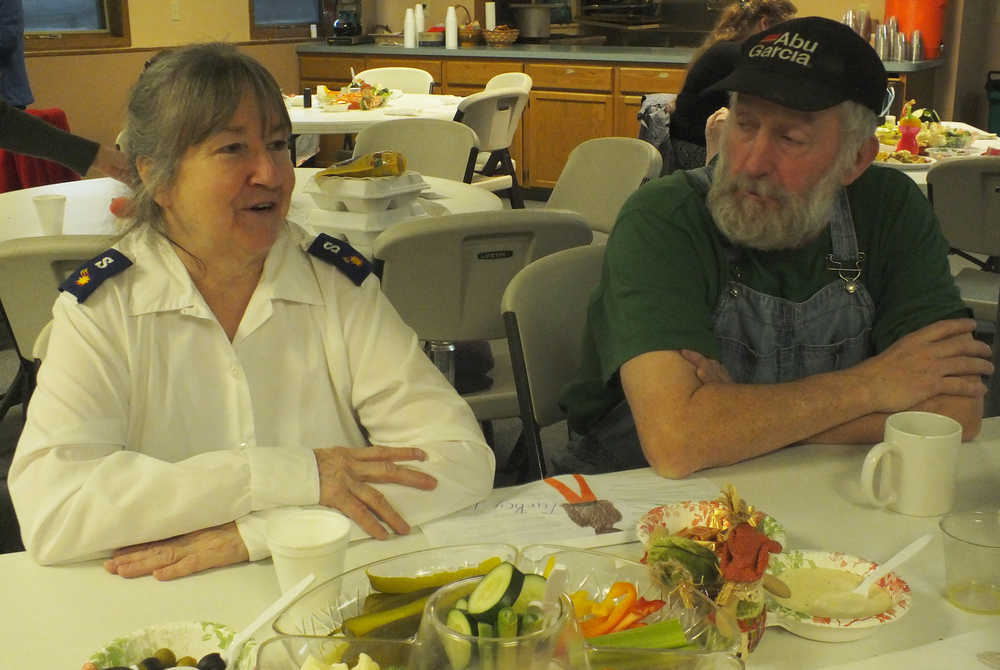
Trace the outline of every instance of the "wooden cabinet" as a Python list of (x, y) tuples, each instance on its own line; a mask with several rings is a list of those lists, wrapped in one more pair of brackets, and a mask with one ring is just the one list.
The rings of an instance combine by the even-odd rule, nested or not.
[(350, 83), (352, 67), (356, 73), (364, 70), (366, 61), (363, 57), (332, 55), (299, 55), (299, 67), (300, 83), (302, 87), (323, 84), (329, 87), (340, 87)]
[(444, 63), (445, 83), (445, 93), (457, 95), (465, 95), (469, 93), (456, 93), (455, 89), (466, 91), (471, 87), (476, 91), (481, 90), (492, 77), (507, 72), (522, 72), (522, 64), (518, 61), (507, 61), (462, 59), (463, 60), (449, 60)]
[(615, 136), (638, 137), (639, 125), (637, 116), (640, 108), (642, 96), (648, 93), (677, 93), (681, 90), (686, 72), (683, 68), (618, 67), (617, 72), (617, 85), (615, 97)]
[(613, 97), (609, 94), (585, 93), (570, 91), (554, 91), (532, 90), (525, 122), (524, 152), (526, 174), (523, 182), (530, 187), (553, 188), (570, 153), (578, 144), (588, 139), (613, 135), (614, 127)]

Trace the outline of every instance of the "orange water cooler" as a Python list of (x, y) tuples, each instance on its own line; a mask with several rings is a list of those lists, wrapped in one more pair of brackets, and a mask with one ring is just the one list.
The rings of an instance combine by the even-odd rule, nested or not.
[(941, 56), (939, 45), (941, 45), (947, 0), (885, 0), (885, 10), (884, 19), (895, 16), (898, 22), (898, 30), (906, 35), (908, 40), (912, 39), (912, 30), (919, 30), (925, 46), (924, 59), (933, 59)]

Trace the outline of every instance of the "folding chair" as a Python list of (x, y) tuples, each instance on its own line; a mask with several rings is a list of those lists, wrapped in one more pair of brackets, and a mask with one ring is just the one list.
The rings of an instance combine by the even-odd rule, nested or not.
[(579, 371), (582, 342), (589, 299), (600, 278), (605, 245), (589, 245), (562, 250), (530, 263), (511, 280), (502, 298), (501, 309), (505, 323), (526, 446), (534, 457), (539, 478), (547, 475), (540, 429), (566, 419), (558, 400), (561, 390)]
[(424, 70), (410, 67), (380, 67), (365, 70), (357, 74), (356, 78), (370, 84), (382, 86), (386, 88), (400, 90), (404, 93), (418, 93), (427, 94), (431, 92), (434, 83), (432, 75)]
[(603, 137), (584, 141), (572, 150), (546, 204), (546, 208), (567, 209), (581, 213), (594, 230), (610, 234), (621, 207), (630, 195), (645, 181), (659, 177), (663, 160), (656, 147), (643, 140), (625, 137)]

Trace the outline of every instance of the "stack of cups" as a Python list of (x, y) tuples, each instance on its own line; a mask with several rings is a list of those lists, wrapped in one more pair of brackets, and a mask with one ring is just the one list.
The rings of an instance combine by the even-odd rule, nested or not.
[(416, 23), (414, 8), (407, 8), (405, 12), (404, 21), (404, 48), (416, 48), (417, 44)]

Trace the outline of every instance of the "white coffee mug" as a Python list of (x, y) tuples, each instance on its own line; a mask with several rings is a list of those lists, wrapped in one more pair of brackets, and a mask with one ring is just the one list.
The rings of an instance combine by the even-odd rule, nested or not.
[[(871, 504), (914, 516), (936, 516), (948, 512), (954, 504), (957, 461), (961, 445), (962, 427), (957, 420), (931, 412), (907, 411), (890, 415), (885, 423), (884, 441), (876, 445), (868, 452), (862, 468), (860, 481), (862, 492)], [(881, 470), (879, 491), (876, 492), (876, 473)]]

